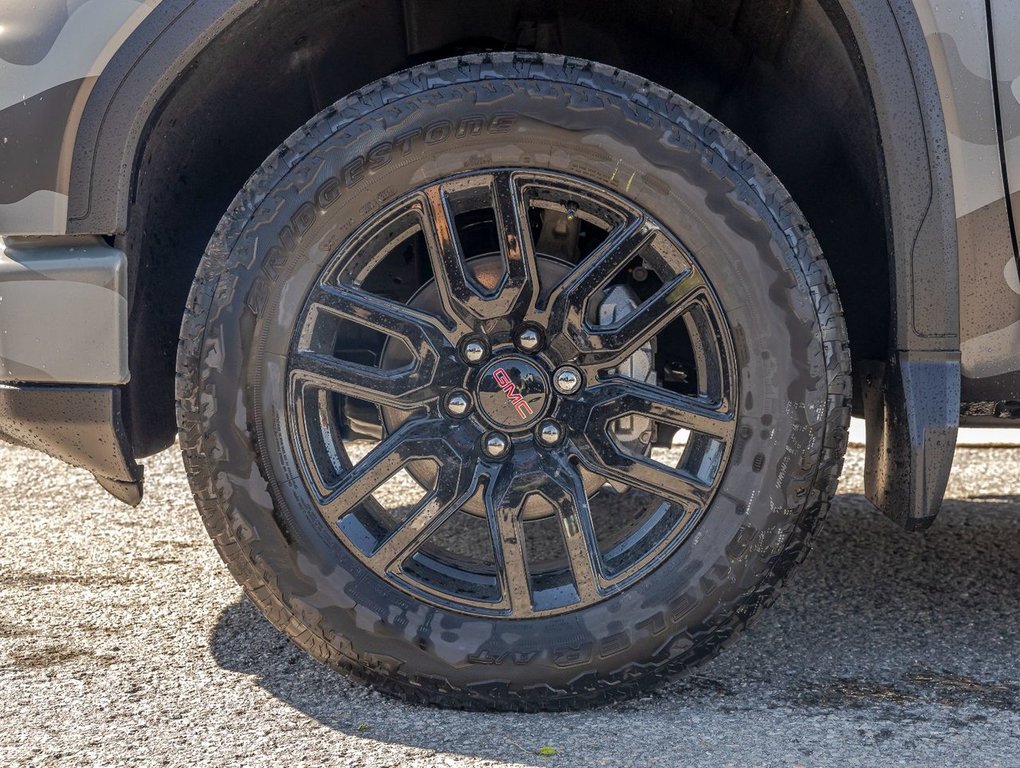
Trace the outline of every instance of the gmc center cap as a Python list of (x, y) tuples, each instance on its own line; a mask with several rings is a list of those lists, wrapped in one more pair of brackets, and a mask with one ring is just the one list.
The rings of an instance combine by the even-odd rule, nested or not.
[(480, 411), (493, 426), (510, 432), (524, 429), (536, 422), (545, 412), (550, 400), (550, 384), (547, 376), (540, 368), (525, 358), (512, 356), (497, 359), (484, 369), (476, 387), (476, 401)]

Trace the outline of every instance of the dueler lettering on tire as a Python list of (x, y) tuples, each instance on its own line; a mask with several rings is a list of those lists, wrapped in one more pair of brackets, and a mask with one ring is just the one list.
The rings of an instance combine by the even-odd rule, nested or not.
[(629, 696), (714, 655), (769, 603), (805, 547), (835, 490), (849, 417), (849, 361), (845, 329), (831, 276), (808, 225), (780, 183), (732, 133), (683, 98), (618, 70), (581, 60), (529, 54), (491, 54), (434, 62), (393, 76), (352, 94), (304, 126), (257, 171), (224, 215), (197, 274), (180, 340), (178, 388), (180, 439), (202, 518), (233, 575), (268, 618), (316, 658), (393, 696), (456, 707), (531, 710), (585, 706)]

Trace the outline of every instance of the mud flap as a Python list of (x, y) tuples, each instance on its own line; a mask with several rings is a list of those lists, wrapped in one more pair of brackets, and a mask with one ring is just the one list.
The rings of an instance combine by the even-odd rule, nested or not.
[(122, 392), (120, 387), (57, 386), (36, 385), (0, 386), (0, 439), (19, 445), (41, 451), (69, 464), (89, 470), (104, 489), (120, 500), (135, 507), (143, 498), (143, 468), (136, 463), (122, 420)]
[(907, 530), (923, 530), (931, 525), (940, 509), (952, 465), (959, 421), (960, 375), (959, 355), (949, 352), (900, 352), (888, 362), (863, 361), (859, 364), (866, 429), (865, 487), (867, 498), (882, 512)]

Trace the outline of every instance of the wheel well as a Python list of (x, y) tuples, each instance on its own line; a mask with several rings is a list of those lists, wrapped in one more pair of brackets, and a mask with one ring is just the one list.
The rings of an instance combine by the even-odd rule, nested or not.
[(154, 112), (139, 157), (123, 244), (134, 266), (129, 425), (136, 452), (142, 457), (168, 446), (174, 438), (173, 388), (176, 341), (188, 290), (205, 247), (221, 215), (247, 178), (284, 139), (312, 116), (361, 85), (415, 63), (454, 54), (491, 50), (536, 50), (588, 58), (625, 69), (677, 91), (717, 117), (761, 155), (803, 209), (829, 259), (844, 306), (854, 360), (885, 358), (889, 345), (891, 301), (884, 178), (879, 160), (878, 126), (858, 55), (841, 34), (839, 13), (828, 0), (721, 0), (711, 3), (671, 0), (633, 4), (625, 14), (610, 0), (512, 0), (467, 4), (452, 0), (410, 0), (368, 3), (282, 2), (259, 3), (217, 37), (193, 60)]

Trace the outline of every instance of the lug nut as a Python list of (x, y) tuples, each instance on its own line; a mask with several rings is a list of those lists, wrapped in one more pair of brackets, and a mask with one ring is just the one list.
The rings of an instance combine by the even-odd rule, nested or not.
[(454, 391), (446, 398), (446, 409), (449, 414), (456, 417), (464, 416), (470, 410), (471, 404), (470, 400), (467, 394), (461, 391)]
[(570, 367), (564, 367), (557, 371), (554, 377), (554, 387), (560, 394), (569, 395), (576, 393), (581, 387), (582, 379), (579, 371)]
[(531, 352), (538, 350), (542, 343), (542, 336), (538, 329), (531, 327), (525, 327), (519, 334), (517, 338), (517, 344), (520, 349), (524, 351)]
[(497, 459), (504, 457), (508, 453), (510, 446), (510, 440), (504, 435), (497, 432), (492, 432), (485, 436), (483, 440), (483, 447), (484, 451), (490, 458)]
[(487, 345), (481, 341), (476, 339), (467, 341), (462, 348), (462, 356), (468, 363), (475, 364), (481, 362), (486, 356), (488, 352)]
[(562, 438), (563, 432), (559, 424), (552, 420), (548, 420), (542, 422), (536, 431), (537, 436), (540, 442), (547, 446), (554, 446), (559, 443)]

